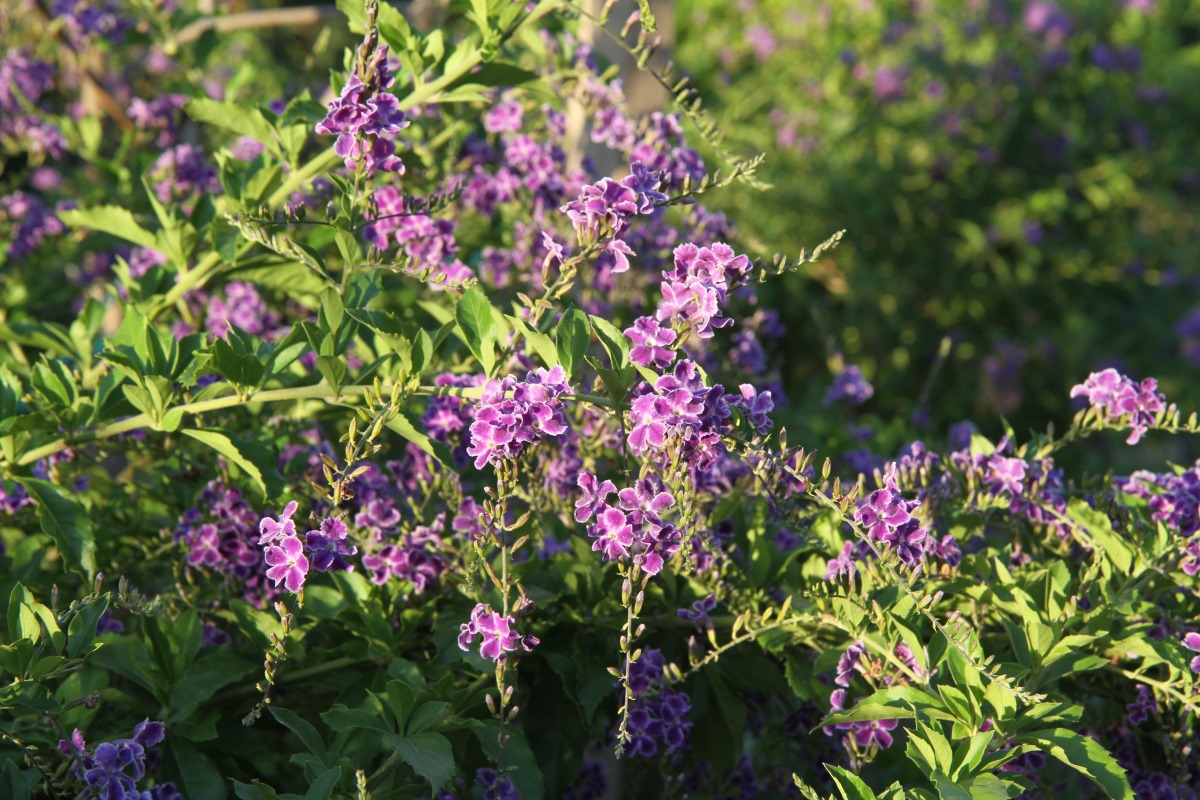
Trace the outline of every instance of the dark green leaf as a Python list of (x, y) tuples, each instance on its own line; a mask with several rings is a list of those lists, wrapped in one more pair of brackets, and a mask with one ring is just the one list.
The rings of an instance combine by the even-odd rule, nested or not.
[(396, 743), (396, 750), (402, 760), (409, 764), (416, 773), (430, 782), (435, 792), (441, 789), (455, 774), (455, 769), (453, 753), (448, 739), (440, 734), (432, 733), (417, 733), (410, 736), (400, 738)]
[(184, 429), (182, 433), (211, 447), (244, 472), (265, 500), (275, 499), (287, 485), (278, 471), (278, 455), (264, 441), (243, 439), (223, 429), (208, 428), (204, 429)]
[(59, 487), (47, 481), (33, 478), (16, 478), (17, 482), (21, 484), (37, 504), (41, 528), (54, 539), (64, 561), (69, 568), (81, 570), (90, 580), (96, 570), (94, 534), (91, 523), (84, 509), (65, 495)]
[(1134, 795), (1124, 770), (1104, 747), (1091, 738), (1066, 728), (1058, 728), (1025, 734), (1015, 738), (1013, 742), (1033, 744), (1091, 779), (1113, 800), (1134, 800)]

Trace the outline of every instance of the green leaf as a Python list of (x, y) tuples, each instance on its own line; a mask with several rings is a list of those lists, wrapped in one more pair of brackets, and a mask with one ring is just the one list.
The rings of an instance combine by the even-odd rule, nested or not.
[(90, 648), (95, 639), (98, 622), (108, 607), (110, 595), (103, 594), (82, 608), (78, 614), (72, 618), (68, 626), (67, 656), (71, 658), (76, 658)]
[(276, 792), (272, 787), (255, 779), (251, 784), (246, 784), (233, 780), (234, 794), (241, 800), (278, 800), (278, 796)]
[(876, 800), (876, 795), (860, 778), (843, 768), (831, 765), (825, 764), (826, 769), (832, 777), (839, 792), (844, 800)]
[(415, 444), (426, 453), (432, 456), (443, 466), (452, 472), (456, 471), (453, 465), (453, 456), (445, 443), (432, 439), (417, 427), (419, 423), (415, 417), (407, 412), (401, 411), (387, 420), (385, 426)]
[(962, 787), (957, 784), (942, 772), (938, 770), (934, 770), (930, 776), (932, 782), (941, 800), (972, 800), (971, 795)]
[(595, 316), (589, 316), (591, 326), (610, 358), (611, 367), (615, 370), (621, 370), (629, 364), (629, 354), (628, 341), (623, 333), (605, 319)]
[(441, 789), (455, 774), (454, 758), (449, 740), (440, 734), (432, 733), (418, 733), (410, 736), (400, 738), (396, 743), (396, 750), (402, 760), (409, 764), (418, 775), (430, 781), (435, 792)]
[(0, 773), (0, 795), (11, 800), (30, 800), (36, 780), (33, 775), (37, 773), (24, 774), (14, 761), (6, 761), (3, 769)]
[(571, 380), (576, 371), (582, 364), (591, 342), (587, 316), (577, 308), (571, 308), (562, 318), (556, 327), (556, 345), (559, 363), (563, 366), (569, 380)]
[(228, 651), (220, 650), (196, 660), (187, 667), (172, 693), (169, 704), (168, 722), (182, 721), (190, 717), (222, 687), (239, 681), (254, 669), (254, 665)]
[(1031, 743), (1094, 781), (1111, 800), (1136, 800), (1124, 770), (1104, 747), (1090, 738), (1069, 729), (1059, 728), (1050, 730), (1042, 730), (1016, 737), (1013, 741), (1017, 743)]
[(128, 209), (118, 206), (107, 205), (81, 209), (75, 209), (56, 212), (57, 216), (65, 223), (74, 228), (88, 228), (113, 235), (149, 249), (158, 249), (158, 240), (155, 234), (148, 231), (139, 224)]
[(281, 494), (286, 485), (278, 470), (278, 457), (268, 445), (261, 441), (242, 439), (223, 429), (213, 428), (203, 429), (184, 429), (182, 433), (212, 448), (245, 473), (264, 499), (274, 499)]
[(969, 778), (965, 778), (959, 781), (959, 786), (968, 791), (972, 800), (1007, 800), (1010, 796), (1007, 784), (992, 774), (981, 774)]
[(44, 532), (53, 538), (68, 568), (81, 570), (90, 580), (95, 572), (95, 545), (93, 529), (87, 514), (77, 503), (70, 499), (54, 484), (40, 479), (18, 477), (17, 482), (22, 485), (37, 504), (40, 524)]
[(329, 799), (341, 776), (342, 771), (340, 766), (335, 766), (324, 773), (314, 782), (310, 786), (309, 790), (305, 795), (304, 800), (329, 800)]
[(554, 341), (546, 334), (531, 328), (524, 320), (512, 315), (506, 315), (506, 318), (510, 323), (521, 335), (548, 368), (559, 365), (558, 354)]
[(271, 706), (270, 711), (276, 720), (297, 735), (308, 749), (312, 753), (320, 760), (323, 765), (328, 763), (328, 755), (323, 739), (315, 727), (310, 723), (302, 719), (296, 714), (288, 709)]
[(493, 307), (480, 287), (476, 284), (466, 292), (456, 306), (455, 317), (463, 334), (464, 340), (469, 349), (483, 367), (485, 373), (490, 374), (496, 359), (494, 348), (496, 324)]
[(193, 119), (255, 140), (272, 152), (278, 154), (279, 148), (274, 135), (273, 128), (259, 109), (241, 105), (228, 101), (219, 101), (208, 98), (191, 98), (184, 107), (185, 112)]
[(1120, 573), (1126, 575), (1130, 574), (1134, 557), (1134, 549), (1112, 528), (1112, 523), (1107, 514), (1093, 508), (1085, 501), (1079, 498), (1072, 498), (1068, 504), (1067, 516), (1085, 529), (1089, 537), (1104, 550), (1106, 556)]
[[(177, 739), (169, 740), (168, 746), (173, 756), (182, 779), (183, 794), (190, 800), (224, 800), (229, 796), (226, 783), (220, 772), (208, 756), (188, 744)], [(251, 795), (252, 800), (275, 800), (273, 790), (270, 795)], [(239, 797), (245, 796), (238, 792)]]

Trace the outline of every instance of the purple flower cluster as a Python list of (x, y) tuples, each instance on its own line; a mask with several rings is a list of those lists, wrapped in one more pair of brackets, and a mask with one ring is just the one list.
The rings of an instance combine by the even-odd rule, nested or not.
[(215, 194), (221, 190), (215, 170), (206, 162), (203, 149), (191, 144), (180, 144), (163, 151), (148, 171), (155, 194), (160, 202), (167, 203), (177, 200), (187, 200), (198, 194)]
[(918, 506), (919, 502), (906, 500), (901, 494), (896, 481), (896, 465), (890, 464), (885, 474), (883, 486), (875, 490), (860, 503), (852, 518), (865, 528), (871, 539), (882, 543), (895, 550), (900, 559), (907, 564), (913, 565), (920, 561), (929, 545), (927, 532), (912, 513)]
[[(38, 248), (47, 237), (61, 235), (66, 229), (62, 221), (35, 196), (18, 191), (0, 198), (0, 223), (11, 232), (6, 254), (10, 258), (20, 258), (29, 256)], [(0, 118), (4, 114), (0, 110)]]
[(473, 278), (472, 270), (456, 257), (459, 247), (454, 235), (455, 224), (447, 220), (436, 220), (426, 215), (405, 213), (404, 195), (395, 186), (386, 185), (378, 188), (372, 196), (377, 212), (372, 223), (364, 228), (364, 238), (375, 246), (387, 250), (395, 242), (400, 248), (406, 271), (423, 278), (437, 291)]
[(1154, 425), (1155, 415), (1164, 409), (1165, 397), (1157, 391), (1157, 380), (1148, 377), (1139, 383), (1110, 368), (1090, 375), (1085, 382), (1072, 388), (1070, 394), (1072, 398), (1085, 396), (1090, 406), (1100, 411), (1103, 418), (1110, 421), (1125, 419), (1132, 431), (1126, 442), (1131, 445), (1136, 444), (1148, 429)]
[(515, 630), (516, 620), (511, 616), (504, 616), (492, 610), (490, 606), (480, 603), (473, 610), (469, 621), (461, 625), (458, 644), (461, 650), (469, 652), (476, 636), (480, 637), (480, 656), (499, 662), (508, 660), (507, 654), (521, 649), (529, 653), (539, 643), (539, 639), (531, 635), (522, 636)]
[(608, 239), (614, 240), (609, 246), (609, 251), (617, 261), (613, 273), (625, 272), (629, 269), (628, 255), (633, 254), (628, 245), (618, 239), (628, 231), (632, 217), (651, 214), (657, 204), (666, 201), (666, 195), (657, 191), (661, 183), (661, 177), (648, 171), (641, 162), (635, 161), (631, 166), (631, 174), (618, 182), (606, 177), (597, 183), (584, 187), (578, 198), (562, 206), (560, 210), (570, 218), (581, 244)]
[(280, 325), (281, 318), (279, 313), (269, 308), (253, 285), (240, 281), (232, 281), (225, 286), (224, 297), (213, 296), (206, 305), (205, 324), (209, 334), (215, 338), (227, 338), (230, 328), (234, 327), (253, 336), (265, 336), (275, 332)]
[(662, 514), (674, 507), (676, 501), (672, 494), (666, 491), (657, 477), (651, 476), (637, 480), (633, 487), (619, 490), (617, 506), (609, 505), (608, 498), (617, 488), (609, 481), (599, 482), (591, 473), (581, 473), (577, 481), (583, 495), (576, 503), (575, 520), (584, 524), (596, 519), (586, 530), (593, 540), (592, 551), (603, 553), (605, 559), (610, 561), (625, 560), (637, 564), (648, 574), (658, 574), (666, 562), (679, 550), (682, 537), (681, 531), (674, 525), (663, 521)]
[(96, 36), (114, 43), (122, 41), (124, 34), (133, 24), (133, 20), (120, 15), (117, 5), (109, 0), (55, 0), (53, 7), (54, 19), (62, 21), (73, 35), (78, 38), (88, 38)]
[(1159, 713), (1159, 706), (1150, 688), (1142, 683), (1136, 686), (1137, 699), (1126, 707), (1129, 713), (1128, 720), (1131, 725), (1139, 725), (1149, 719), (1150, 715)]
[(563, 367), (557, 366), (550, 370), (540, 368), (528, 373), (523, 383), (510, 374), (501, 381), (490, 380), (484, 387), (470, 430), (471, 443), (467, 453), (475, 458), (474, 466), (478, 469), (489, 463), (497, 466), (504, 460), (516, 460), (528, 446), (547, 436), (559, 437), (568, 429), (561, 397), (571, 393)]
[(688, 359), (677, 363), (673, 371), (658, 378), (653, 387), (643, 384), (639, 394), (632, 401), (629, 413), (628, 445), (635, 455), (665, 458), (669, 453), (664, 447), (670, 439), (672, 448), (679, 448), (684, 462), (697, 469), (706, 469), (725, 452), (720, 436), (729, 430), (731, 409), (721, 386), (706, 387), (698, 365)]
[(266, 576), (277, 587), (282, 583), (288, 592), (297, 593), (303, 588), (310, 569), (320, 572), (335, 571), (353, 571), (354, 567), (346, 558), (357, 554), (357, 548), (349, 543), (349, 531), (344, 521), (336, 516), (323, 519), (317, 529), (306, 532), (303, 542), (299, 537), (292, 516), (299, 505), (293, 501), (288, 503), (278, 518), (264, 517), (259, 524), (260, 537), (258, 543), (263, 549), (263, 559), (267, 567)]
[[(387, 64), (388, 47), (380, 46), (370, 55), (363, 74), (354, 73), (342, 90), (341, 95), (330, 103), (327, 115), (315, 128), (316, 132), (338, 136), (334, 148), (336, 154), (343, 159), (347, 168), (356, 169), (360, 160), (367, 175), (372, 175), (378, 170), (403, 173), (403, 164), (395, 154), (394, 136), (409, 124), (394, 95), (386, 91), (393, 83)], [(359, 49), (360, 61), (363, 55), (364, 43)]]
[[(1200, 459), (1191, 468), (1177, 473), (1156, 474), (1148, 471), (1138, 471), (1116, 481), (1117, 488), (1132, 495), (1146, 499), (1154, 520), (1165, 524), (1181, 538), (1192, 538), (1200, 529)], [(1194, 567), (1188, 574), (1197, 574)]]
[(663, 271), (662, 298), (656, 316), (659, 321), (667, 322), (686, 339), (686, 334), (693, 331), (702, 339), (711, 338), (714, 329), (732, 324), (733, 320), (722, 316), (722, 307), (729, 292), (743, 284), (747, 279), (751, 265), (747, 255), (738, 255), (726, 244), (716, 243), (707, 248), (688, 243), (675, 248), (673, 269)]
[[(415, 594), (421, 594), (437, 582), (446, 567), (446, 559), (442, 554), (445, 548), (439, 531), (444, 527), (444, 517), (440, 514), (430, 526), (418, 526), (394, 539), (386, 539), (387, 544), (362, 558), (363, 567), (370, 572), (372, 581), (380, 586), (393, 577), (412, 585)], [(365, 529), (392, 527), (400, 520), (393, 510), (374, 501), (355, 517), (356, 524)], [(382, 519), (378, 516), (379, 512), (387, 513), (389, 517)]]
[(689, 717), (691, 706), (689, 696), (671, 689), (666, 678), (664, 657), (658, 649), (648, 649), (629, 667), (629, 685), (633, 698), (628, 717), (627, 729), (630, 736), (629, 750), (632, 754), (648, 758), (656, 757), (661, 750), (664, 755), (671, 756), (685, 749), (692, 724)]
[(291, 518), (299, 505), (293, 501), (288, 503), (281, 515), (276, 519), (265, 517), (261, 519), (259, 527), (260, 533), (259, 545), (264, 548), (264, 560), (268, 567), (266, 575), (277, 587), (282, 583), (289, 592), (298, 593), (303, 587), (311, 564), (304, 554), (304, 546), (297, 535), (295, 524)]
[(860, 368), (851, 364), (838, 373), (825, 395), (824, 403), (827, 407), (838, 402), (845, 402), (853, 406), (861, 405), (873, 396), (874, 388), (864, 377)]
[(630, 350), (630, 359), (635, 363), (650, 368), (666, 368), (673, 362), (677, 354), (670, 346), (676, 342), (678, 334), (669, 327), (662, 327), (660, 323), (652, 317), (644, 316), (637, 319), (632, 327), (626, 329), (623, 334), (634, 345)]
[[(1192, 652), (1200, 653), (1200, 633), (1192, 632), (1188, 632), (1181, 638), (1181, 644), (1188, 650)], [(1200, 673), (1200, 654), (1191, 659), (1190, 666), (1194, 672)]]
[(175, 541), (186, 547), (188, 568), (210, 570), (244, 586), (248, 598), (262, 593), (264, 589), (265, 572), (254, 534), (258, 527), (258, 516), (243, 498), (239, 490), (229, 487), (218, 481), (212, 481), (202, 491), (196, 505), (185, 512), (174, 534)]
[(189, 99), (187, 95), (168, 93), (157, 96), (150, 100), (135, 98), (131, 101), (128, 111), (129, 118), (139, 129), (157, 132), (155, 143), (159, 148), (167, 148), (176, 143), (179, 131), (178, 119), (183, 107)]
[[(14, 144), (23, 150), (33, 164), (38, 164), (47, 156), (57, 159), (63, 156), (67, 142), (57, 127), (37, 114), (28, 113), (26, 103), (34, 104), (54, 86), (55, 68), (47, 62), (30, 57), (22, 50), (12, 49), (0, 59), (0, 142)], [(35, 188), (41, 188), (35, 181)]]
[(68, 740), (59, 740), (58, 749), (73, 761), (72, 774), (86, 785), (78, 797), (82, 800), (86, 798), (97, 800), (183, 800), (172, 783), (161, 784), (151, 789), (139, 790), (136, 785), (146, 776), (149, 751), (163, 741), (165, 732), (163, 723), (146, 719), (135, 727), (132, 737), (105, 742), (89, 750), (80, 731), (76, 728)]
[(481, 768), (476, 771), (475, 782), (482, 790), (482, 800), (520, 800), (519, 793), (511, 778), (507, 773), (488, 768)]

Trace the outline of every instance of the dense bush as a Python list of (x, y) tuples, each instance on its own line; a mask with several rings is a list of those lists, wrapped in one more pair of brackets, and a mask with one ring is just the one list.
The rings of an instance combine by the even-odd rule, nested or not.
[[(819, 457), (814, 447), (856, 437), (841, 407), (882, 400), (853, 364), (815, 391), (804, 382), (824, 364), (819, 338), (765, 306), (778, 282), (843, 268), (834, 224), (796, 259), (747, 251), (730, 220), (698, 203), (740, 192), (760, 162), (735, 159), (677, 75), (658, 76), (677, 91), (674, 110), (633, 117), (613, 73), (576, 34), (581, 10), (569, 4), (479, 0), (442, 7), (423, 33), (391, 6), (343, 0), (348, 25), (313, 35), (212, 28), (190, 8), (155, 2), (22, 4), (7, 12), (0, 89), (4, 276), (0, 342), (0, 590), (9, 598), (0, 647), (0, 795), (16, 798), (519, 798), (682, 797), (1002, 798), (1070, 790), (1089, 797), (1194, 797), (1200, 550), (1200, 464), (1126, 474), (1067, 472), (1054, 461), (1097, 440), (1151, 454), (1198, 431), (1152, 380), (1082, 369), (1051, 408), (1083, 407), (1045, 433), (987, 439), (968, 423), (935, 450), (913, 441), (883, 465)], [(611, 36), (644, 65), (656, 43), (651, 9), (619, 8)], [(787, 436), (774, 417), (807, 408), (808, 394), (828, 404), (811, 443)], [(589, 148), (629, 164), (615, 177), (592, 174)]]

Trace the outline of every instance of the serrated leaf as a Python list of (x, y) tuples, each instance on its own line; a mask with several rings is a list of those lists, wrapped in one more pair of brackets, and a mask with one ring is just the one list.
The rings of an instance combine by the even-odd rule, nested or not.
[(68, 497), (54, 484), (40, 479), (19, 477), (16, 481), (23, 486), (38, 506), (39, 521), (44, 532), (53, 538), (65, 563), (68, 568), (81, 570), (90, 580), (95, 572), (95, 543), (92, 525), (84, 509)]
[(1124, 770), (1104, 747), (1089, 737), (1065, 728), (1050, 729), (1017, 736), (1013, 742), (1032, 744), (1088, 777), (1113, 800), (1136, 800)]
[(833, 765), (825, 764), (825, 768), (830, 774), (843, 800), (876, 800), (876, 795), (860, 778), (847, 770)]
[(402, 760), (409, 764), (417, 774), (430, 782), (435, 792), (441, 789), (455, 774), (454, 758), (449, 740), (437, 733), (418, 733), (408, 736), (399, 738), (396, 743), (396, 750)]
[(158, 240), (155, 234), (142, 227), (127, 208), (110, 205), (60, 211), (55, 214), (66, 224), (74, 228), (86, 228), (110, 234), (143, 247), (154, 249), (158, 249)]
[(204, 429), (184, 429), (182, 433), (214, 449), (229, 461), (243, 471), (264, 499), (272, 499), (278, 496), (286, 485), (279, 474), (277, 455), (262, 441), (243, 439), (226, 430), (214, 428)]

